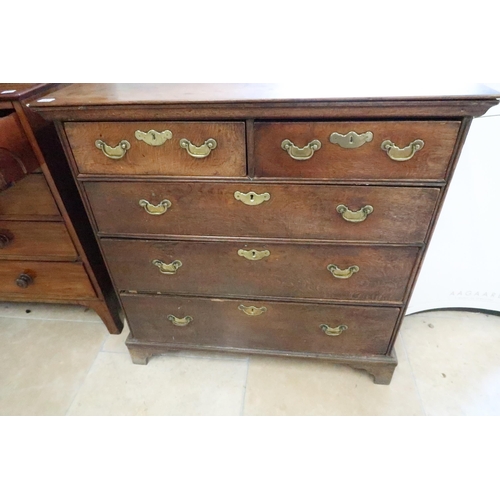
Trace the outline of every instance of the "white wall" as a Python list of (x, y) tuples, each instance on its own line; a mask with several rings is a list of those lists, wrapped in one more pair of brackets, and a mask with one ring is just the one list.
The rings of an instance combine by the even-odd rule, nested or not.
[[(485, 116), (474, 119), (438, 222), (406, 314), (430, 309), (449, 308), (473, 308), (500, 311), (500, 104), (490, 109)], [(500, 92), (500, 84), (488, 84), (496, 90)]]

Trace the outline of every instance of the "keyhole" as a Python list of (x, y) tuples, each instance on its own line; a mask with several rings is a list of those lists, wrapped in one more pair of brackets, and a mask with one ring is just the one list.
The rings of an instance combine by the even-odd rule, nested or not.
[(349, 142), (351, 145), (354, 141), (353, 142), (353, 137), (351, 136), (350, 135)]
[(254, 249), (252, 252), (252, 257), (255, 258), (256, 256), (256, 252)]
[(250, 194), (250, 201), (253, 202), (254, 202), (254, 195), (252, 194)]

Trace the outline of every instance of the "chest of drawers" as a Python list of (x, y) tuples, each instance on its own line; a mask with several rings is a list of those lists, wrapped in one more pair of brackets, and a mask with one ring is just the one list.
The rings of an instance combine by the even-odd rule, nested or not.
[(31, 104), (45, 117), (54, 120), (131, 328), (127, 344), (134, 362), (144, 364), (155, 354), (188, 349), (320, 358), (366, 370), (373, 375), (376, 383), (389, 384), (397, 363), (393, 345), (455, 165), (471, 121), (497, 102), (495, 96), (483, 88), (445, 94), (348, 97), (313, 88), (298, 93), (281, 85), (88, 85), (74, 85), (50, 94), (45, 102)]
[(26, 101), (37, 96), (41, 98), (53, 84), (0, 84), (0, 301), (66, 303), (79, 304), (95, 309), (111, 333), (119, 333), (123, 327), (123, 316), (118, 298), (112, 284), (73, 178), (70, 171), (53, 125), (31, 112)]

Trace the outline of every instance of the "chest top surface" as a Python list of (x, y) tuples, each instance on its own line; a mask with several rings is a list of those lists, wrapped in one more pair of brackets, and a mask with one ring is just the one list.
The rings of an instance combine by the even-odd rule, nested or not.
[[(134, 109), (151, 109), (162, 110), (167, 113), (184, 113), (202, 109), (206, 118), (228, 118), (228, 109), (235, 113), (235, 118), (284, 118), (294, 115), (306, 117), (317, 115), (327, 118), (332, 115), (317, 113), (318, 109), (326, 108), (335, 109), (339, 117), (349, 109), (358, 109), (357, 114), (370, 114), (367, 110), (378, 109), (378, 116), (478, 116), (497, 103), (500, 93), (479, 84), (443, 86), (404, 86), (386, 85), (382, 86), (325, 84), (296, 84), (290, 83), (268, 84), (191, 83), (181, 84), (176, 83), (130, 84), (115, 83), (111, 84), (73, 84), (64, 86), (31, 103), (32, 108), (49, 118), (63, 120), (81, 119), (86, 120), (110, 119), (105, 114), (111, 109), (122, 114), (115, 119), (126, 119), (163, 118), (159, 115), (139, 113), (131, 114)], [(195, 114), (192, 118), (204, 118)]]

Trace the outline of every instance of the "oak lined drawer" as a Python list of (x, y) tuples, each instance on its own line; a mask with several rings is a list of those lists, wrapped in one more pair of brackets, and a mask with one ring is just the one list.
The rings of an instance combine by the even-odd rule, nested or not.
[(65, 128), (79, 171), (86, 174), (138, 175), (208, 176), (239, 177), (246, 175), (245, 123), (240, 122), (91, 122), (89, 123), (65, 123)]
[[(96, 298), (95, 293), (84, 268), (82, 263), (60, 262), (12, 261), (0, 261), (0, 293), (7, 296), (48, 299), (81, 299)], [(24, 288), (17, 285), (16, 280), (22, 275), (29, 275), (33, 281)]]
[[(84, 185), (100, 232), (106, 234), (166, 235), (193, 235), (303, 239), (320, 239), (342, 241), (413, 243), (423, 242), (431, 220), (439, 194), (439, 188), (346, 187), (239, 183), (208, 183), (86, 182)], [(165, 211), (162, 215), (150, 215), (147, 210)], [(364, 222), (347, 222), (344, 217), (360, 220), (365, 218)]]
[(0, 259), (11, 259), (18, 258), (29, 259), (76, 260), (78, 256), (64, 223), (60, 222), (34, 222), (0, 221)]
[[(309, 353), (382, 355), (386, 353), (399, 313), (399, 308), (312, 305), (263, 301), (186, 298), (159, 296), (139, 296), (122, 295), (122, 300), (134, 338), (140, 341), (158, 342), (175, 345), (209, 347), (213, 346), (240, 349), (258, 349), (264, 351), (305, 352)], [(267, 309), (264, 313), (257, 315), (248, 315), (242, 309), (250, 311), (253, 306), (256, 310)], [(327, 335), (321, 325), (325, 325), (333, 335), (342, 332), (336, 336)], [(188, 323), (184, 326), (177, 326), (173, 323)]]
[[(260, 177), (315, 178), (353, 180), (444, 180), (460, 127), (459, 122), (407, 121), (383, 121), (379, 122), (265, 122), (255, 123), (255, 153), (256, 175)], [(383, 141), (390, 141), (393, 146), (386, 142), (386, 147), (389, 151), (382, 149)], [(401, 149), (408, 148), (406, 152), (397, 152), (394, 146)], [(400, 157), (397, 161), (389, 156)]]
[(0, 219), (15, 219), (36, 220), (42, 218), (49, 218), (53, 220), (63, 220), (43, 175), (35, 173), (24, 178), (14, 186), (0, 193)]
[(263, 244), (248, 242), (178, 242), (121, 240), (102, 238), (101, 243), (118, 290), (133, 290), (141, 292), (161, 292), (227, 296), (255, 296), (310, 298), (402, 303), (411, 271), (418, 253), (418, 247), (370, 247), (338, 245)]

